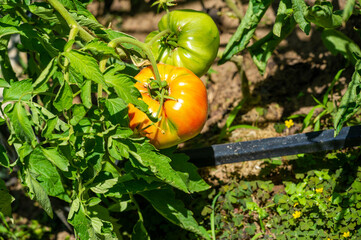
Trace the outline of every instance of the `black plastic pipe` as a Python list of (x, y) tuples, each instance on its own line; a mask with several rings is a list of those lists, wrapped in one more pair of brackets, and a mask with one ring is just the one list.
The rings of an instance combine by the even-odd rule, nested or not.
[(361, 126), (353, 126), (351, 127), (344, 127), (336, 137), (334, 137), (334, 130), (329, 130), (292, 135), (281, 137), (270, 138), (251, 141), (247, 141), (234, 143), (213, 145), (209, 147), (182, 151), (190, 157), (190, 161), (199, 167), (214, 166), (225, 164), (248, 161), (278, 157), (306, 153), (311, 153), (323, 151), (340, 149), (348, 147), (361, 146)]

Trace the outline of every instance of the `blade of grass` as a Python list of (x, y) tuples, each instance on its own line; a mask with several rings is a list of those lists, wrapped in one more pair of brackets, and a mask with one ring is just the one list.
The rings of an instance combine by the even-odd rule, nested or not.
[(212, 207), (211, 220), (210, 218), (211, 222), (211, 226), (212, 238), (214, 240), (216, 240), (215, 227), (215, 205), (218, 198), (221, 194), (221, 192), (219, 192), (215, 197), (212, 202)]

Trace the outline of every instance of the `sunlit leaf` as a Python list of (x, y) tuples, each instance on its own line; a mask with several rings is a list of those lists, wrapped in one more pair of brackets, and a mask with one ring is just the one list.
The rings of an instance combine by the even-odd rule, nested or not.
[(222, 57), (219, 61), (219, 64), (222, 64), (229, 60), (234, 55), (240, 52), (246, 48), (250, 40), (253, 36), (257, 26), (263, 16), (270, 5), (272, 1), (270, 0), (250, 0), (248, 6), (247, 11), (236, 31), (232, 36), (227, 45), (223, 53)]

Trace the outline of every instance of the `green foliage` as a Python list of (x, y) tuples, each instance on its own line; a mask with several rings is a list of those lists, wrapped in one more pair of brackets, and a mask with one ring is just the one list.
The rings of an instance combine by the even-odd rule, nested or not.
[[(0, 145), (0, 165), (12, 171), (16, 169), (29, 197), (37, 202), (50, 218), (55, 218), (56, 209), (53, 205), (53, 199), (57, 198), (70, 209), (67, 220), (74, 228), (76, 237), (80, 239), (122, 239), (124, 234), (130, 234), (135, 239), (146, 239), (150, 237), (145, 226), (149, 225), (149, 220), (143, 217), (144, 209), (139, 206), (138, 202), (151, 206), (170, 222), (175, 224), (206, 239), (210, 237), (205, 228), (199, 225), (192, 213), (175, 195), (176, 190), (182, 191), (186, 194), (202, 191), (210, 188), (198, 174), (195, 166), (189, 162), (186, 155), (173, 153), (174, 149), (161, 152), (154, 148), (145, 137), (140, 137), (128, 127), (128, 104), (132, 103), (146, 113), (148, 107), (141, 99), (140, 93), (134, 86), (135, 81), (133, 77), (137, 69), (133, 64), (125, 63), (124, 57), (137, 53), (137, 59), (146, 56), (139, 42), (129, 35), (104, 28), (86, 8), (87, 1), (50, 0), (45, 2), (2, 0), (0, 4), (0, 52), (1, 74), (0, 85), (5, 88), (1, 104), (2, 114), (10, 131), (8, 142), (18, 155), (18, 159), (11, 159), (7, 154), (10, 150)], [(18, 49), (30, 56), (24, 70), (29, 79), (18, 81), (8, 61), (7, 46), (9, 39), (12, 34), (19, 34), (21, 39)], [(12, 228), (3, 217), (11, 215), (11, 204), (13, 198), (5, 187), (5, 183), (0, 178), (0, 213), (5, 226), (0, 229), (0, 236), (13, 238), (22, 236), (9, 234)], [(109, 45), (109, 41), (120, 37), (128, 39), (127, 43), (121, 46)], [(120, 224), (122, 215), (128, 220), (128, 224)]]
[(361, 51), (359, 46), (353, 41), (344, 34), (342, 32), (332, 29), (325, 29), (322, 33), (322, 38), (324, 45), (328, 48), (331, 53), (335, 55), (340, 54), (354, 65), (356, 64), (357, 60), (361, 55)]
[(243, 19), (238, 27), (236, 31), (229, 41), (219, 62), (220, 64), (224, 63), (228, 60), (234, 55), (244, 50), (250, 41), (255, 31), (258, 24), (268, 8), (271, 4), (270, 0), (265, 1), (257, 0), (250, 0), (247, 11)]
[(334, 122), (335, 134), (339, 133), (342, 127), (345, 123), (348, 120), (357, 112), (358, 112), (361, 106), (361, 97), (360, 93), (361, 85), (361, 60), (358, 60), (355, 66), (355, 71), (352, 77), (352, 79), (348, 87), (346, 92), (342, 98), (337, 112), (334, 117)]
[[(319, 100), (312, 96), (317, 105), (313, 107), (305, 117), (303, 121), (303, 123), (302, 130), (310, 126), (312, 126), (314, 131), (317, 131), (322, 130), (321, 127), (326, 128), (332, 124), (328, 121), (332, 118), (331, 117), (336, 111), (333, 101), (333, 89), (335, 85), (338, 81), (340, 77), (344, 70), (345, 69), (341, 69), (336, 75), (327, 90), (324, 94), (321, 102)], [(320, 113), (316, 116), (314, 116), (314, 113), (316, 109), (321, 109)], [(321, 125), (322, 118), (324, 120)]]
[(342, 22), (343, 21), (341, 16), (340, 11), (336, 12), (333, 12), (333, 6), (331, 2), (323, 1), (319, 2), (318, 2), (313, 6), (309, 6), (306, 11), (305, 13), (305, 17), (309, 22), (313, 22), (314, 23), (318, 26), (325, 28), (336, 28), (340, 26), (341, 26)]
[[(264, 239), (341, 239), (348, 235), (347, 239), (358, 239), (361, 235), (361, 224), (359, 216), (361, 212), (361, 167), (358, 158), (359, 150), (346, 153), (330, 153), (320, 158), (315, 155), (299, 155), (295, 160), (291, 161), (295, 175), (283, 176), (283, 182), (264, 180), (243, 180), (224, 185), (219, 191), (220, 195), (215, 206), (215, 227), (217, 234), (217, 239), (256, 239), (260, 237)], [(277, 175), (283, 173), (273, 172)]]
[[(348, 0), (344, 10), (333, 11), (333, 6), (331, 2), (327, 1), (316, 1), (312, 6), (303, 0), (281, 0), (278, 5), (276, 19), (272, 29), (265, 37), (257, 40), (254, 36), (255, 30), (259, 27), (261, 20), (266, 11), (270, 8), (272, 1), (250, 1), (247, 10), (246, 15), (242, 18), (237, 30), (232, 36), (225, 49), (218, 64), (222, 64), (229, 60), (235, 55), (240, 53), (247, 48), (250, 53), (255, 64), (261, 74), (265, 73), (267, 63), (274, 50), (279, 46), (280, 42), (293, 32), (296, 25), (307, 35), (310, 33), (312, 23), (324, 30), (323, 35), (324, 44), (334, 54), (341, 52), (347, 58), (355, 64), (353, 55), (360, 52), (358, 47), (345, 35), (334, 29), (339, 27), (347, 21), (354, 12), (356, 8), (355, 0)], [(251, 46), (248, 46), (252, 37), (256, 40)]]

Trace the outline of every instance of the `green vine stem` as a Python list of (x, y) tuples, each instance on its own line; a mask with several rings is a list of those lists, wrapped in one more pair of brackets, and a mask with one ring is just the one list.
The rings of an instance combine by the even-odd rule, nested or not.
[(225, 0), (225, 1), (228, 6), (235, 14), (240, 21), (242, 21), (243, 17), (244, 17), (242, 13), (238, 7), (237, 7), (235, 2), (233, 1), (235, 0)]
[(169, 28), (165, 30), (160, 32), (157, 34), (148, 42), (146, 43), (150, 48), (154, 43), (154, 42), (158, 40), (165, 35), (171, 33), (170, 29)]
[(52, 7), (57, 11), (58, 11), (68, 24), (71, 29), (75, 28), (76, 26), (79, 30), (79, 35), (83, 40), (87, 42), (88, 42), (95, 38), (94, 37), (79, 25), (76, 21), (65, 8), (58, 0), (47, 0)]
[(113, 39), (113, 40), (109, 42), (108, 46), (113, 47), (111, 48), (116, 48), (118, 44), (120, 45), (123, 43), (127, 43), (131, 44), (140, 48), (144, 51), (152, 65), (156, 80), (160, 87), (162, 81), (158, 70), (157, 65), (156, 59), (155, 59), (153, 54), (146, 43), (141, 42), (135, 39), (127, 37), (118, 37), (120, 38)]
[[(106, 70), (106, 65), (108, 58), (109, 57), (104, 57), (99, 63), (99, 68), (102, 73)], [(103, 95), (103, 89), (101, 84), (98, 84), (98, 91), (97, 89), (98, 98), (102, 97)]]
[(140, 221), (143, 222), (144, 220), (144, 219), (139, 206), (132, 193), (129, 193), (129, 196), (131, 200), (135, 206), (137, 210)]
[[(73, 25), (69, 33), (68, 42), (68, 43), (72, 43), (68, 45), (65, 51), (69, 52), (73, 49), (72, 48), (75, 38), (77, 35), (79, 31), (79, 30), (78, 26)], [(69, 60), (66, 58), (65, 58), (64, 63), (65, 71), (64, 78), (68, 83), (69, 81), (69, 72), (68, 68), (69, 64)]]

